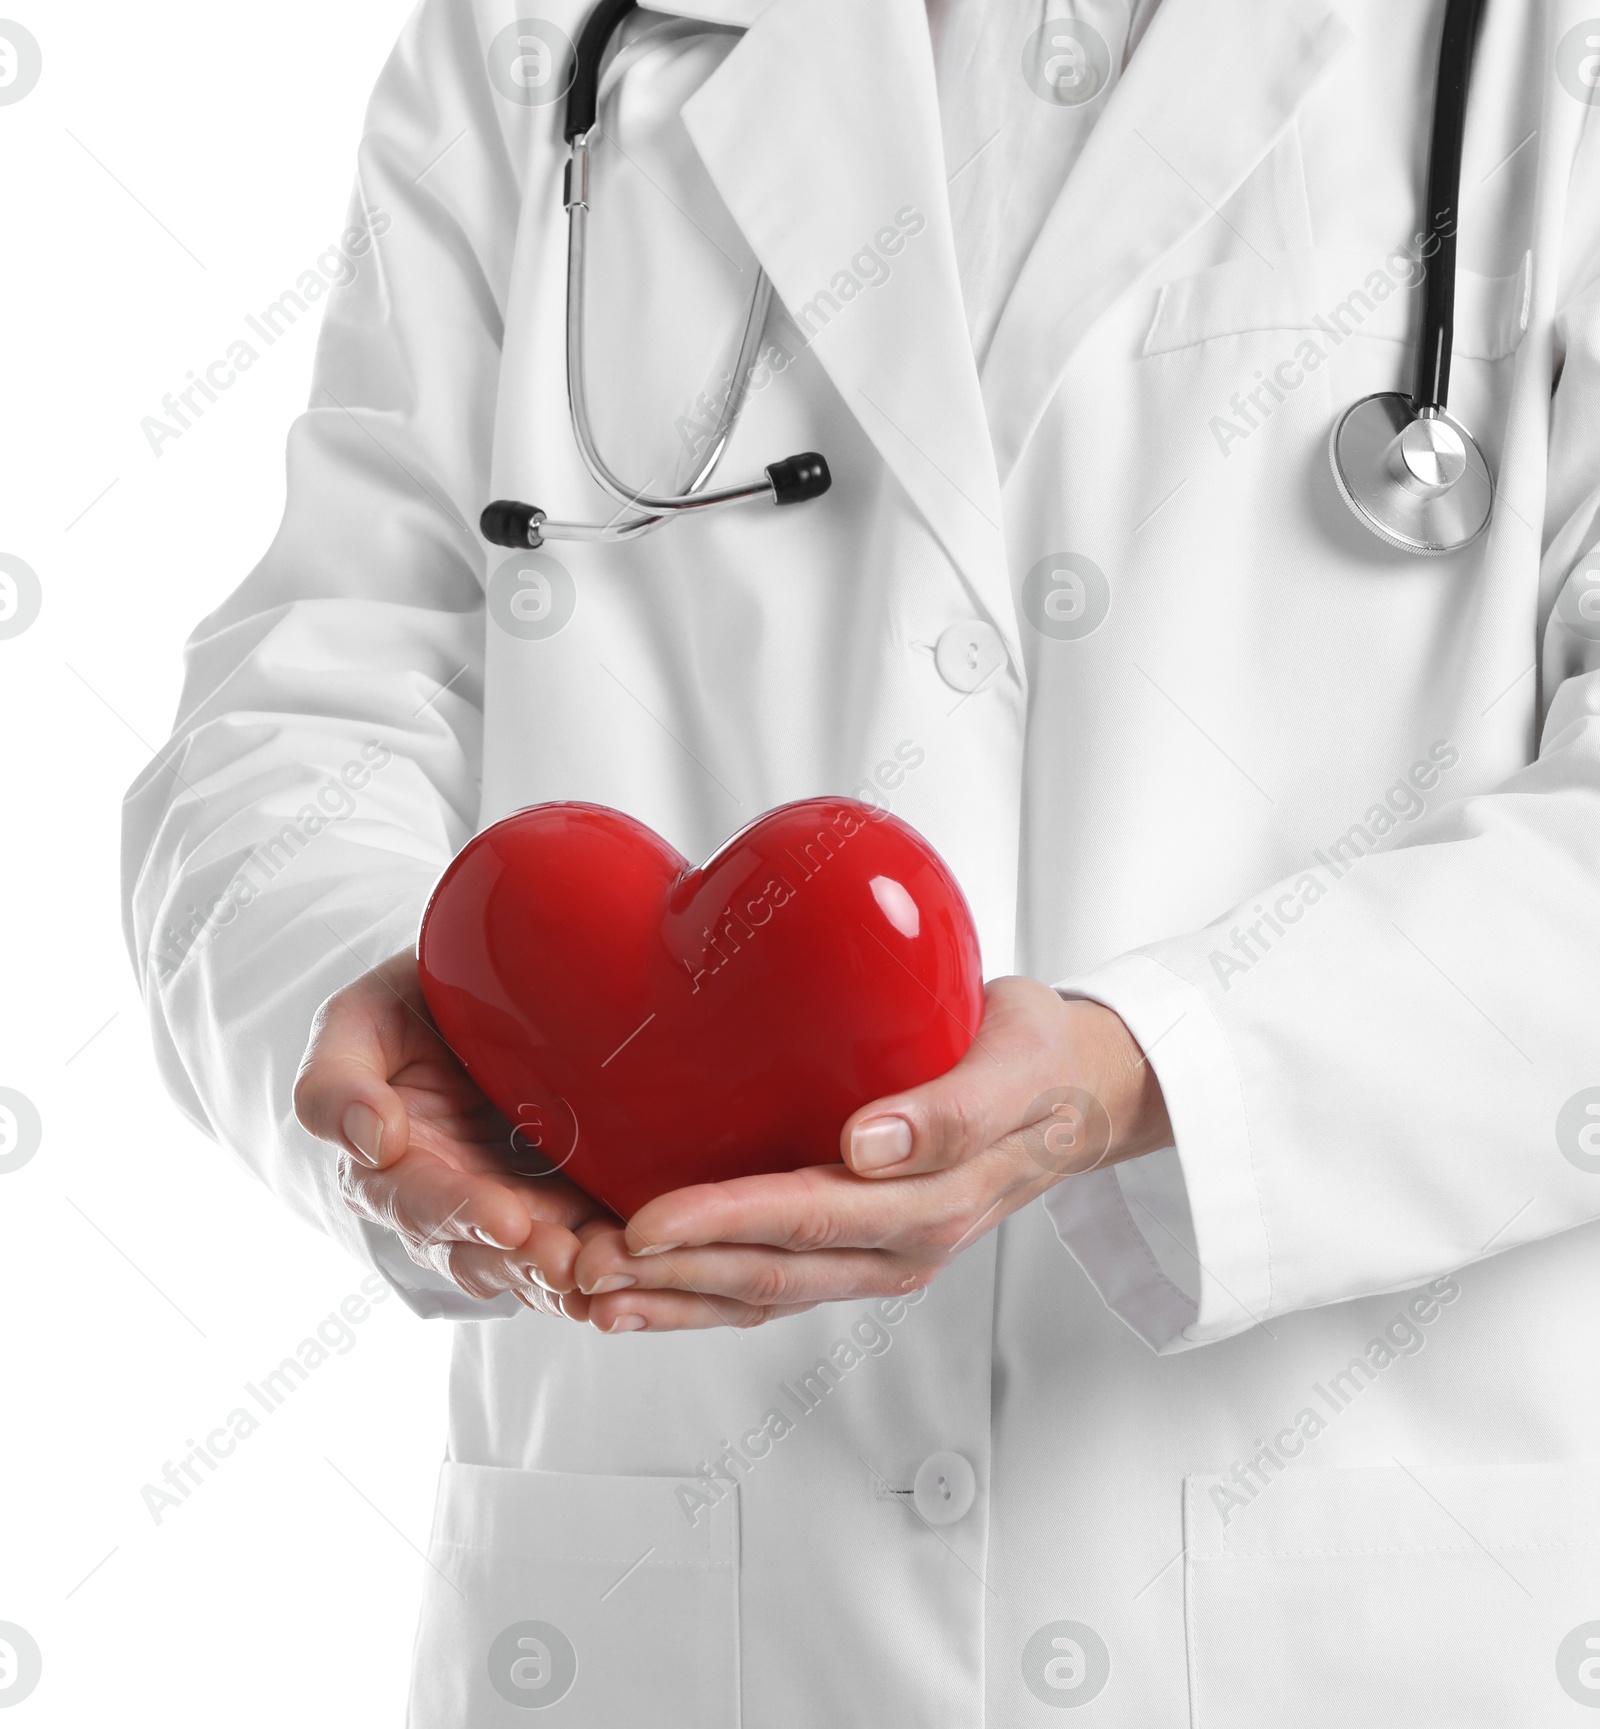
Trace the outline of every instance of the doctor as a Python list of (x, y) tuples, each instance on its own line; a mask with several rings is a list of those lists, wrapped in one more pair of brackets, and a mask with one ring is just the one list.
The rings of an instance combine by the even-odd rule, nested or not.
[[(743, 475), (787, 451), (824, 451), (833, 489), (791, 510), (739, 504), (632, 539), (505, 551), (476, 532), (486, 500), (534, 497), (554, 517), (607, 520), (567, 420), (560, 80), (583, 10), (559, 0), (520, 20), (502, 0), (423, 0), (380, 81), (361, 150), (353, 231), (382, 236), (328, 308), (311, 407), (290, 434), (288, 511), (267, 557), (191, 641), (180, 727), (128, 800), (130, 929), (165, 1077), (186, 1111), (428, 1315), (462, 1322), (413, 1685), (417, 1729), (547, 1722), (591, 1729), (1053, 1724), (1255, 1727), (1576, 1725), (1600, 1695), (1600, 631), (1600, 25), (1578, 0), (1489, 0), (1477, 44), (1463, 165), (1451, 412), (1476, 431), (1497, 483), (1487, 532), (1448, 557), (1413, 558), (1370, 536), (1333, 488), (1327, 439), (1350, 402), (1408, 384), (1428, 242), (1421, 195), (1444, 4), (1342, 0), (685, 0), (692, 17), (633, 14), (601, 81), (588, 292), (588, 390), (597, 441), (640, 487), (670, 490), (698, 465), (757, 265), (776, 292), (726, 467)], [(956, 870), (977, 915), (990, 985), (981, 1049), (940, 1082), (859, 1112), (836, 1168), (668, 1195), (619, 1226), (558, 1179), (511, 1184), (491, 1163), (504, 1130), (421, 1020), (410, 945), (430, 882), (474, 830), (529, 802), (578, 797), (623, 808), (698, 857), (767, 807), (825, 791), (874, 798), (923, 831)]]

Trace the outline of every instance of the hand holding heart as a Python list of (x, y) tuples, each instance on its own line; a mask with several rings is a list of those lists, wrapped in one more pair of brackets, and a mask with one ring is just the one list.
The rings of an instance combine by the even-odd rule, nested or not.
[(531, 1307), (585, 1318), (585, 1298), (571, 1297), (573, 1264), (586, 1236), (617, 1228), (614, 1215), (562, 1177), (526, 1178), (509, 1174), (504, 1156), (511, 1130), (435, 1032), (419, 985), (415, 955), (408, 950), (394, 956), (330, 998), (318, 1012), (295, 1088), (295, 1112), (305, 1129), (340, 1148), (339, 1181), (345, 1201), (357, 1215), (396, 1233), (414, 1263), (444, 1275), (471, 1296), (485, 1299), (512, 1290)]
[(1066, 1001), (1037, 981), (1009, 976), (990, 983), (977, 1039), (953, 1070), (922, 1086), (875, 1101), (853, 1115), (840, 1137), (846, 1165), (824, 1165), (685, 1188), (650, 1201), (622, 1228), (590, 1232), (576, 1256), (573, 1276), (593, 1324), (606, 1331), (752, 1325), (825, 1302), (901, 1293), (927, 1285), (959, 1251), (1065, 1177), (1169, 1144), (1172, 1137), (1159, 1085), (1124, 1023), (1110, 1010), (1088, 1001)]
[(456, 1062), (428, 1020), (412, 954), (400, 954), (333, 996), (319, 1013), (294, 1096), (298, 1116), (311, 1132), (341, 1147), (340, 1187), (356, 1212), (397, 1232), (415, 1261), (443, 1273), (473, 1297), (512, 1291), (527, 1305), (614, 1331), (756, 1324), (828, 1301), (892, 1294), (927, 1284), (958, 1251), (1059, 1180), (1171, 1143), (1171, 1129), (1156, 1078), (1120, 1017), (1091, 1001), (1065, 1001), (1038, 981), (1004, 977), (989, 984), (976, 1040), (948, 1074), (865, 1105), (844, 1124), (840, 1150), (847, 1163), (694, 1184), (647, 1201), (624, 1225), (562, 1176), (508, 1175), (502, 1156), (512, 1130)]
[(797, 800), (751, 822), (696, 868), (645, 824), (613, 809), (571, 801), (524, 808), (481, 831), (446, 868), (424, 912), (417, 948), (420, 983), (439, 1033), (517, 1132), (516, 1152), (556, 1166), (624, 1219), (669, 1189), (838, 1161), (840, 1126), (866, 1101), (945, 1074), (971, 1045), (982, 1007), (981, 960), (971, 914), (954, 874), (920, 834), (888, 813), (847, 798)]

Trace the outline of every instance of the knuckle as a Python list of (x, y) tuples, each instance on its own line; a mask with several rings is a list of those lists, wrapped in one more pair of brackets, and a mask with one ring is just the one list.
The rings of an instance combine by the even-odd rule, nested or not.
[(835, 1247), (839, 1236), (839, 1223), (827, 1213), (819, 1210), (796, 1219), (785, 1233), (781, 1248), (800, 1254)]
[[(1059, 1035), (1053, 1021), (1044, 1019), (1036, 1012), (1030, 1012), (1019, 1017), (1010, 1034), (1013, 1051), (1013, 1062), (1045, 1061), (1053, 1056)], [(1038, 1000), (1059, 1008), (1060, 1000), (1049, 986), (1044, 986)], [(1036, 1011), (1038, 1003), (1030, 1005)], [(1027, 994), (1032, 997), (1031, 989)]]
[(435, 1266), (429, 1246), (402, 1234), (397, 1233), (408, 1257), (415, 1265), (424, 1270), (431, 1271), (438, 1270)]
[(437, 1269), (467, 1295), (477, 1299), (495, 1294), (492, 1287), (483, 1277), (481, 1268), (476, 1265), (467, 1244), (448, 1243), (435, 1246), (432, 1252), (437, 1258)]
[(314, 1135), (321, 1137), (321, 1092), (319, 1068), (310, 1053), (296, 1076), (291, 1097), (296, 1119), (303, 1128)]
[(382, 1191), (375, 1195), (357, 1186), (357, 1195), (363, 1197), (355, 1203), (359, 1211), (378, 1225), (392, 1232), (409, 1245), (415, 1244), (419, 1253), (424, 1253), (432, 1246), (429, 1235), (419, 1230), (403, 1208), (398, 1195), (394, 1190)]
[(965, 1209), (954, 1206), (944, 1206), (922, 1220), (909, 1235), (907, 1246), (925, 1257), (933, 1257), (942, 1260), (952, 1254), (969, 1227)]
[(935, 1137), (935, 1154), (950, 1162), (982, 1149), (984, 1133), (980, 1110), (975, 1099), (967, 1091), (956, 1091), (946, 1102), (941, 1111)]
[(344, 1205), (360, 1213), (365, 1210), (365, 1187), (361, 1181), (354, 1159), (347, 1153), (342, 1152), (337, 1160), (336, 1177), (338, 1190)]
[(942, 1269), (942, 1263), (925, 1260), (900, 1262), (885, 1280), (885, 1295), (905, 1295), (926, 1289), (931, 1285)]
[(416, 1265), (454, 1280), (451, 1257), (452, 1250), (460, 1245), (442, 1241), (431, 1232), (424, 1232), (397, 1216), (393, 1206), (378, 1208), (378, 1222), (395, 1234), (403, 1244), (408, 1255)]
[(355, 1160), (348, 1152), (341, 1152), (337, 1163), (337, 1188), (343, 1204), (357, 1216), (390, 1229), (403, 1236), (407, 1234), (397, 1216), (392, 1193), (381, 1201), (375, 1197), (371, 1172)]
[(777, 1261), (762, 1261), (756, 1265), (744, 1282), (742, 1300), (759, 1308), (769, 1308), (788, 1300), (792, 1294), (793, 1283), (789, 1269)]
[(739, 1330), (746, 1331), (755, 1329), (765, 1324), (771, 1317), (765, 1308), (743, 1304), (738, 1304), (733, 1306), (733, 1312), (726, 1316), (727, 1324)]

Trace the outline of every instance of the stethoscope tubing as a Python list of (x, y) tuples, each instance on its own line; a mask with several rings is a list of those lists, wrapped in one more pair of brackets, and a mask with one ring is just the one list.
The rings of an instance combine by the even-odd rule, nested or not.
[(1483, 0), (1448, 0), (1440, 46), (1427, 170), (1425, 216), (1431, 247), (1425, 245), (1424, 307), (1412, 391), (1412, 404), (1418, 413), (1446, 408), (1452, 359), (1459, 201), (1466, 112), (1472, 60)]
[(562, 131), (570, 149), (562, 194), (568, 221), (566, 364), (569, 417), (580, 456), (593, 482), (623, 508), (609, 522), (589, 523), (551, 520), (540, 508), (513, 500), (494, 500), (480, 515), (480, 530), (492, 543), (538, 548), (548, 538), (612, 542), (637, 538), (682, 515), (758, 498), (781, 505), (801, 502), (829, 490), (831, 478), (825, 458), (814, 452), (799, 453), (768, 466), (760, 479), (714, 488), (708, 484), (724, 454), (746, 400), (771, 304), (772, 286), (764, 271), (756, 269), (734, 366), (727, 376), (727, 389), (695, 469), (682, 491), (665, 495), (629, 485), (615, 473), (600, 452), (589, 415), (586, 367), (586, 281), (591, 200), (590, 147), (596, 124), (601, 65), (615, 30), (636, 7), (636, 0), (602, 0), (585, 22), (576, 47), (573, 78), (566, 94)]
[[(1426, 176), (1423, 305), (1411, 394), (1364, 398), (1342, 414), (1330, 433), (1329, 454), (1338, 491), (1365, 526), (1389, 544), (1411, 551), (1437, 553), (1457, 550), (1486, 527), (1493, 482), (1486, 460), (1467, 429), (1446, 414), (1451, 370), (1462, 157), (1471, 66), (1484, 0), (1447, 0), (1439, 51)], [(485, 508), (480, 525), (486, 537), (501, 544), (539, 546), (545, 537), (612, 541), (636, 538), (681, 515), (764, 496), (781, 505), (817, 496), (832, 484), (826, 462), (818, 453), (803, 453), (770, 466), (761, 479), (718, 488), (709, 486), (745, 404), (772, 297), (771, 281), (758, 268), (728, 389), (696, 469), (681, 493), (661, 494), (630, 486), (613, 472), (600, 453), (589, 417), (586, 383), (585, 298), (590, 203), (589, 142), (596, 126), (602, 65), (609, 43), (638, 0), (599, 0), (580, 30), (563, 116), (563, 135), (570, 149), (564, 194), (568, 225), (566, 365), (570, 419), (581, 458), (594, 483), (623, 507), (610, 522), (595, 524), (551, 521), (536, 507), (502, 499)], [(1429, 423), (1434, 438), (1460, 444), (1452, 460), (1479, 475), (1488, 488), (1481, 521), (1433, 532), (1386, 521), (1396, 509), (1414, 516), (1418, 487), (1399, 462), (1399, 439), (1384, 452), (1356, 444), (1367, 422), (1386, 413), (1396, 425), (1409, 418)], [(1447, 479), (1431, 490), (1430, 513), (1454, 484)]]
[(586, 381), (585, 301), (588, 217), (588, 132), (574, 140), (568, 183), (568, 248), (566, 368), (571, 421), (582, 459), (595, 482), (622, 505), (656, 516), (704, 509), (772, 492), (767, 478), (712, 490), (703, 489), (720, 460), (745, 399), (771, 299), (771, 284), (761, 271), (747, 311), (738, 360), (733, 371), (728, 392), (699, 468), (682, 494), (660, 495), (630, 486), (615, 475), (600, 454), (589, 419)]

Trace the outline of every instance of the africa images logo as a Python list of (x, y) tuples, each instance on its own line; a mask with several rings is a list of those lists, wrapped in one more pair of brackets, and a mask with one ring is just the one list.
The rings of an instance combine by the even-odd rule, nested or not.
[(1415, 234), (1409, 246), (1396, 247), (1343, 300), (1309, 320), (1327, 345), (1308, 334), (1268, 373), (1257, 368), (1255, 385), (1231, 397), (1227, 414), (1213, 415), (1207, 425), (1223, 458), (1229, 457), (1233, 444), (1247, 440), (1345, 341), (1359, 330), (1369, 316), (1398, 290), (1416, 289), (1427, 275), (1423, 261), (1434, 254), (1449, 230), (1442, 228), (1436, 232)]
[(29, 95), (38, 82), (42, 69), (42, 55), (38, 41), (28, 29), (14, 20), (0, 20), (0, 106), (15, 104)]
[[(900, 256), (908, 242), (926, 230), (927, 220), (916, 206), (908, 204), (901, 209), (830, 276), (829, 283), (792, 311), (778, 304), (775, 319), (784, 328), (770, 339), (750, 367), (746, 384), (746, 397), (758, 394), (792, 363), (860, 295), (888, 284), (895, 272), (891, 260)], [(731, 373), (724, 375), (720, 393), (701, 392), (691, 413), (678, 416), (675, 426), (682, 447), (691, 459), (697, 459), (724, 426), (726, 401), (734, 383)]]
[(318, 301), (332, 289), (347, 287), (357, 279), (360, 260), (391, 227), (388, 214), (376, 208), (363, 210), (361, 220), (346, 231), (269, 304), (244, 316), (247, 333), (236, 336), (223, 353), (204, 366), (202, 374), (189, 369), (187, 384), (164, 395), (161, 415), (146, 415), (140, 425), (153, 456), (161, 458), (166, 444), (180, 439), (228, 389)]
[(1230, 949), (1213, 948), (1208, 957), (1215, 979), (1225, 993), (1238, 975), (1246, 974), (1272, 950), (1274, 935), (1281, 939), (1365, 857), (1381, 849), (1402, 822), (1414, 822), (1427, 811), (1425, 794), (1439, 785), (1442, 775), (1460, 763), (1460, 753), (1454, 745), (1441, 739), (1430, 747), (1426, 759), (1414, 762), (1367, 811), (1364, 817), (1312, 854), (1313, 861), (1272, 902), (1270, 909), (1260, 901), (1254, 905), (1255, 921), (1236, 924), (1229, 931)]

